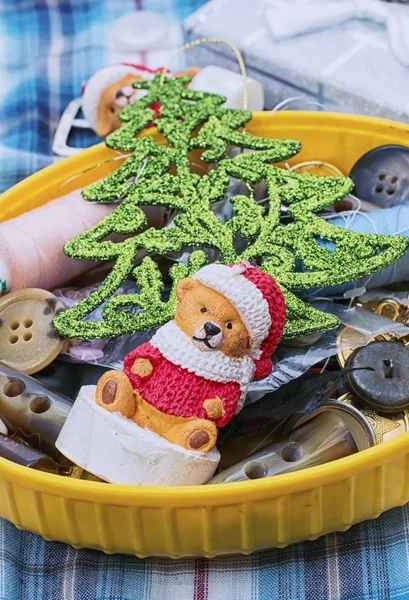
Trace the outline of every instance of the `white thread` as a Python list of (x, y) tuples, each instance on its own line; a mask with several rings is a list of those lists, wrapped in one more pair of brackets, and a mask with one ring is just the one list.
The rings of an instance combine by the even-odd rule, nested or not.
[[(320, 297), (314, 296), (314, 300), (320, 300), (328, 302), (331, 304), (333, 304), (334, 300), (332, 298), (328, 297)], [(322, 287), (321, 289), (323, 289)]]
[(405, 227), (405, 228), (398, 231), (393, 234), (395, 235), (399, 235), (405, 231), (409, 230), (409, 226), (407, 227)]
[(274, 113), (278, 111), (284, 106), (293, 101), (300, 100), (304, 99), (301, 97), (292, 97), (285, 99), (277, 104), (270, 112), (270, 116)]
[(320, 369), (320, 374), (324, 372), (329, 362), (330, 358), (330, 355), (326, 360), (321, 370)]
[(63, 182), (60, 186), (60, 190), (62, 188), (69, 183), (74, 180), (86, 173), (105, 164), (107, 164), (114, 161), (124, 159), (129, 157), (132, 155), (129, 153), (125, 154), (121, 154), (118, 156), (105, 161), (99, 163), (81, 172), (74, 175), (68, 179)]
[(312, 106), (316, 106), (322, 108), (323, 108), (325, 112), (328, 108), (323, 104), (317, 101), (313, 100), (308, 100), (304, 97), (302, 96), (298, 96), (300, 97), (292, 97), (285, 99), (277, 104), (269, 113), (269, 117), (270, 116), (276, 112), (281, 110), (283, 107), (292, 102), (297, 101), (299, 100), (304, 101), (305, 104)]

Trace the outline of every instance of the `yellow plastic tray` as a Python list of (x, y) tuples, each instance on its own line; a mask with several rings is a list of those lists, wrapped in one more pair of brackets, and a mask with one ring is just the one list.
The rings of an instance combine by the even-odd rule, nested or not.
[[(247, 553), (273, 547), (282, 547), (301, 540), (312, 540), (326, 533), (347, 529), (355, 523), (379, 516), (382, 512), (409, 501), (409, 432), (374, 448), (332, 463), (277, 477), (225, 485), (164, 488), (123, 486), (73, 480), (30, 470), (0, 458), (0, 515), (12, 522), (19, 528), (31, 530), (49, 540), (59, 540), (75, 546), (100, 549), (108, 553), (120, 552), (144, 556), (201, 556), (212, 557), (220, 554)], [(247, 130), (258, 135), (299, 139), (304, 147), (302, 153), (290, 161), (323, 160), (334, 164), (347, 173), (358, 158), (367, 151), (382, 144), (400, 144), (409, 146), (409, 126), (379, 119), (324, 113), (283, 112), (271, 116), (267, 113), (256, 113)], [(118, 166), (118, 161), (106, 163), (61, 186), (70, 177), (114, 156), (114, 152), (97, 146), (35, 174), (0, 196), (0, 214), (6, 219), (47, 202), (62, 194), (97, 179)]]

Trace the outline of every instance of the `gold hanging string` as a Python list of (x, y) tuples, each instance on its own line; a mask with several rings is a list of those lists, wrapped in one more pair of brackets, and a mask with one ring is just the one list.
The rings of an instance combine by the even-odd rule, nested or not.
[(229, 42), (215, 38), (201, 38), (187, 43), (173, 53), (167, 65), (162, 69), (160, 80), (160, 85), (163, 85), (166, 74), (169, 70), (170, 65), (177, 56), (188, 49), (204, 44), (214, 43), (215, 44), (220, 44), (229, 47), (234, 53), (237, 59), (242, 77), (243, 77), (243, 109), (247, 111), (248, 102), (247, 73), (243, 58), (238, 48), (233, 44)]
[[(168, 63), (161, 72), (160, 83), (162, 85), (171, 64), (176, 57), (187, 49), (203, 44), (212, 43), (224, 45), (230, 48), (234, 53), (237, 59), (244, 84), (243, 89), (243, 109), (247, 111), (248, 102), (247, 73), (243, 58), (237, 47), (233, 44), (226, 41), (213, 38), (201, 38), (185, 44), (173, 53)], [(74, 175), (62, 183), (60, 187), (64, 186), (88, 172), (106, 164), (118, 160), (127, 158), (132, 155), (129, 153), (125, 153), (98, 163)], [(252, 193), (253, 189), (247, 183), (247, 186)], [(246, 133), (245, 128), (243, 128), (243, 133)], [(143, 165), (142, 170), (144, 169), (145, 165)]]

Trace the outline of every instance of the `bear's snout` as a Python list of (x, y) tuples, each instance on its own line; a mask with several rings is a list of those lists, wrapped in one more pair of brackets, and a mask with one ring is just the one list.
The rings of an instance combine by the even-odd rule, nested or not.
[(223, 335), (221, 327), (216, 323), (207, 321), (200, 326), (201, 327), (196, 329), (193, 336), (193, 340), (196, 346), (202, 350), (211, 349), (209, 350), (217, 349), (221, 344), (223, 339)]
[(205, 322), (203, 327), (204, 327), (205, 332), (208, 337), (212, 337), (220, 333), (221, 331), (220, 327), (213, 323), (209, 322)]

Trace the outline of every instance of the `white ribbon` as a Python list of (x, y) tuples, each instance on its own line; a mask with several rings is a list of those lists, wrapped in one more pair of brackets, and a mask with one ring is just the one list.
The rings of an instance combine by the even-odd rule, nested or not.
[(405, 66), (409, 66), (409, 6), (405, 4), (391, 4), (381, 0), (310, 0), (306, 2), (301, 1), (295, 2), (286, 0), (285, 4), (281, 4), (266, 11), (265, 15), (269, 30), (275, 40), (280, 41), (335, 26), (352, 19), (365, 19), (384, 25), (388, 34), (390, 48), (398, 60)]

